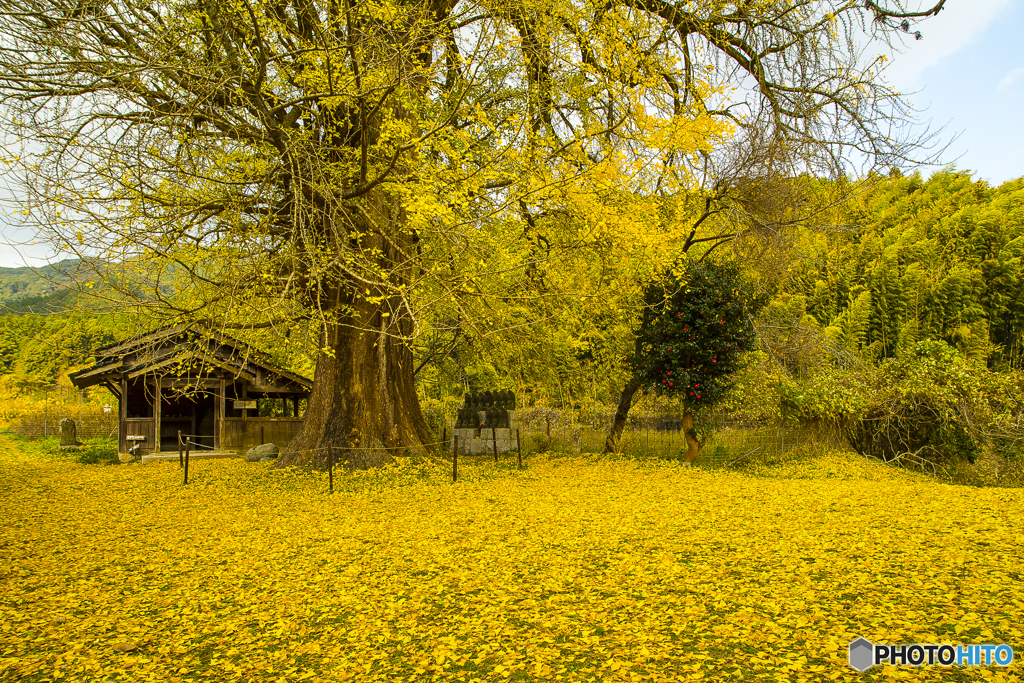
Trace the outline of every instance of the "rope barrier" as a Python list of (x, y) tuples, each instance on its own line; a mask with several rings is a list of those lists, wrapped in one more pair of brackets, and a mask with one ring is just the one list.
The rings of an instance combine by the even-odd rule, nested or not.
[(412, 446), (397, 446), (389, 447), (385, 446), (373, 447), (361, 447), (339, 446), (334, 446), (335, 448), (343, 450), (400, 450), (412, 448), (417, 448), (423, 446), (442, 445), (447, 443), (447, 441), (434, 442), (424, 443)]
[[(191, 446), (196, 447), (206, 448), (212, 450), (216, 450), (214, 446), (209, 446), (190, 439), (194, 438), (191, 436), (187, 436), (186, 439)], [(203, 438), (203, 437), (196, 435), (196, 438)]]
[[(444, 445), (448, 443), (447, 441), (437, 441), (408, 446), (379, 446), (359, 447), (336, 445), (332, 447), (337, 450), (348, 451), (369, 451), (392, 450), (405, 450), (422, 447)], [(194, 446), (215, 450), (214, 446), (207, 446), (192, 439), (199, 438), (211, 438), (211, 435), (180, 435), (179, 443), (184, 447), (186, 439)], [(333, 446), (325, 446), (298, 451), (299, 454), (310, 454), (318, 452), (326, 451)], [(398, 457), (417, 457), (415, 453), (407, 456), (395, 456)], [(290, 453), (295, 453), (295, 451), (287, 451)]]
[[(449, 441), (445, 440), (420, 444), (413, 446), (403, 446), (355, 447), (330, 445), (321, 447), (288, 452), (295, 455), (307, 455), (327, 451), (328, 462), (329, 492), (334, 494), (334, 475), (335, 451), (388, 451), (417, 449), (430, 446), (447, 445)], [(179, 430), (177, 437), (179, 448), (179, 460), (184, 469), (184, 484), (188, 485), (189, 460), (192, 447), (199, 447), (215, 450), (215, 446), (207, 446), (192, 439), (209, 438), (209, 435), (183, 435)], [(452, 450), (450, 454), (452, 465), (452, 481), (456, 483), (458, 476), (458, 435), (453, 435)], [(438, 457), (430, 451), (419, 453), (388, 454), (392, 457), (422, 457), (436, 464), (444, 463), (445, 459)], [(516, 448), (519, 467), (522, 467), (522, 449), (519, 430), (516, 429)], [(477, 453), (473, 454), (462, 454), (462, 458), (475, 456), (490, 457), (489, 453)], [(498, 462), (497, 442), (494, 440), (493, 458)]]

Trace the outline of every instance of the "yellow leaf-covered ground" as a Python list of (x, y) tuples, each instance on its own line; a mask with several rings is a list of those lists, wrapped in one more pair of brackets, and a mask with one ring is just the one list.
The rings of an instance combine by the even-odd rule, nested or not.
[(878, 669), (861, 676), (846, 665), (846, 645), (858, 635), (877, 642), (1008, 642), (1024, 657), (1024, 496), (1020, 491), (947, 486), (840, 455), (746, 473), (714, 472), (626, 460), (535, 458), (524, 471), (482, 460), (460, 463), (463, 480), (453, 486), (446, 466), (404, 466), (339, 478), (339, 492), (329, 497), (324, 476), (272, 471), (264, 465), (225, 460), (193, 462), (192, 483), (183, 488), (177, 463), (117, 466), (81, 465), (25, 453), (0, 436), (0, 680), (77, 681), (480, 681), (889, 680), (1019, 680), (1022, 666), (953, 670), (940, 667)]

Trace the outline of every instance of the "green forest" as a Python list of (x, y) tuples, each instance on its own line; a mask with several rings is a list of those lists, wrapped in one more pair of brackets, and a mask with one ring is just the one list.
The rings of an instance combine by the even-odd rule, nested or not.
[[(909, 465), (924, 463), (971, 464), (980, 456), (998, 459), (1005, 472), (1022, 452), (1024, 329), (1024, 178), (994, 188), (964, 172), (946, 168), (925, 179), (919, 174), (871, 179), (815, 225), (799, 224), (765, 259), (732, 255), (763, 302), (753, 323), (757, 341), (742, 356), (717, 409), (759, 423), (777, 421), (830, 427), (864, 454)], [(524, 407), (545, 406), (589, 421), (607, 420), (628, 379), (628, 357), (640, 325), (637, 302), (583, 299), (554, 304), (549, 300), (508, 315), (535, 320), (534, 324), (490, 332), (458, 324), (422, 335), (414, 344), (417, 388), (428, 421), (437, 429), (452, 417), (465, 392), (512, 388)], [(89, 363), (92, 349), (161, 324), (144, 316), (93, 308), (87, 296), (32, 280), (27, 271), (7, 269), (0, 282), (5, 299), (0, 354), (0, 384), (6, 404), (30, 406), (43, 387), (66, 380), (66, 373)], [(284, 339), (259, 329), (239, 333), (271, 353), (281, 364), (311, 376), (314, 364), (309, 331), (298, 326)], [(93, 401), (110, 400), (97, 389)], [(697, 408), (698, 430), (705, 415)]]

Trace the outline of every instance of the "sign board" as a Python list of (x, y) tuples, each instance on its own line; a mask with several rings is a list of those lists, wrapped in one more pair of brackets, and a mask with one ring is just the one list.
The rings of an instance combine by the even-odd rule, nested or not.
[(143, 435), (129, 435), (125, 437), (125, 441), (146, 441), (146, 437)]
[(250, 400), (246, 401), (240, 400), (235, 400), (233, 406), (234, 404), (234, 409), (257, 409), (257, 400)]

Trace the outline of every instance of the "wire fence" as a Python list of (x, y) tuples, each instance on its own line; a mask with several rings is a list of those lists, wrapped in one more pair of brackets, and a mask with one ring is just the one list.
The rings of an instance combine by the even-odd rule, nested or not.
[(26, 438), (33, 439), (44, 438), (59, 435), (59, 422), (68, 416), (76, 422), (77, 434), (79, 439), (112, 438), (117, 436), (118, 428), (117, 416), (108, 412), (104, 413), (102, 408), (87, 407), (82, 410), (47, 411), (36, 414), (23, 415), (12, 420), (10, 424), (11, 431)]
[[(696, 427), (702, 446), (698, 463), (713, 467), (734, 464), (754, 456), (765, 458), (780, 458), (810, 439), (820, 440), (821, 435), (805, 425), (780, 421), (757, 421), (746, 416), (725, 412), (699, 414)], [(615, 411), (615, 406), (591, 405), (585, 410), (571, 410), (540, 406), (527, 407), (516, 412), (522, 450), (527, 453), (544, 452), (569, 454), (605, 453)], [(681, 412), (672, 404), (665, 405), (650, 401), (631, 408), (617, 445), (617, 451), (637, 457), (679, 459), (688, 449)], [(428, 421), (436, 431), (441, 431), (439, 425), (451, 426), (455, 415), (428, 415)]]

